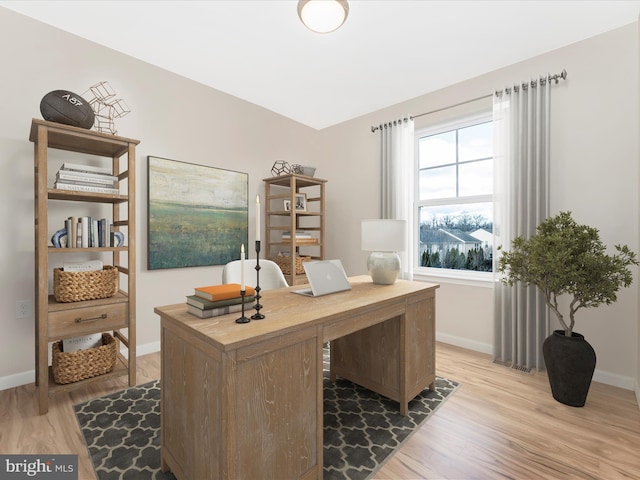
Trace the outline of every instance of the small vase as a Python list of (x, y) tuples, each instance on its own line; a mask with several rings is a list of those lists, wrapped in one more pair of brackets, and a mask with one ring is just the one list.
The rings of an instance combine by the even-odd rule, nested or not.
[(563, 330), (555, 330), (553, 334), (546, 338), (543, 344), (543, 353), (553, 397), (559, 402), (570, 406), (581, 407), (585, 404), (595, 368), (596, 362), (596, 355), (594, 350), (581, 334), (573, 332), (571, 337), (566, 337)]

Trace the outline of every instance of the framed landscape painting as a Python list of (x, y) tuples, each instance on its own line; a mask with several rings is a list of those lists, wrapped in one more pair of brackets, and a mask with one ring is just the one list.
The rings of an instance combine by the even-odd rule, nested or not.
[(216, 265), (224, 265), (230, 261), (239, 259), (241, 244), (248, 245), (248, 174), (229, 170), (155, 157), (148, 155), (148, 266), (149, 270)]

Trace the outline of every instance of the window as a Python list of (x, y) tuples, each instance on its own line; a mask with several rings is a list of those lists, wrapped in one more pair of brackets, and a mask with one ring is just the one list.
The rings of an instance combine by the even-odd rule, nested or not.
[(486, 116), (471, 118), (452, 124), (417, 131), (415, 135), (416, 141), (416, 211), (418, 228), (415, 237), (417, 241), (417, 273), (442, 274), (446, 271), (492, 272), (493, 202), (493, 132), (491, 114)]

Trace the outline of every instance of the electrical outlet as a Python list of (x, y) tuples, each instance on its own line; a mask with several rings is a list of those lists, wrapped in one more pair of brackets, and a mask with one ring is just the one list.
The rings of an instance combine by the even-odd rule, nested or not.
[(32, 318), (34, 315), (34, 306), (33, 301), (29, 300), (20, 300), (16, 302), (16, 319), (27, 318)]

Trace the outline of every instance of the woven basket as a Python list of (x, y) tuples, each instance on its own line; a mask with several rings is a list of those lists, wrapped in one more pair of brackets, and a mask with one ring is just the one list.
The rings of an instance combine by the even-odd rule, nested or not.
[(107, 373), (113, 370), (115, 366), (117, 355), (117, 343), (114, 337), (107, 333), (102, 333), (102, 340), (103, 344), (102, 346), (71, 352), (61, 352), (62, 341), (55, 342), (52, 346), (52, 369), (55, 382), (59, 384), (66, 384), (75, 382)]
[(55, 268), (53, 272), (54, 294), (56, 301), (61, 302), (73, 302), (112, 297), (118, 290), (118, 283), (119, 273), (116, 267), (110, 266), (104, 266), (102, 270), (82, 272), (66, 272), (59, 268)]
[[(274, 260), (285, 275), (291, 275), (291, 260), (290, 256), (286, 255), (279, 255), (274, 258)], [(303, 263), (311, 260), (311, 256), (295, 256), (295, 274), (303, 274), (304, 270)]]

